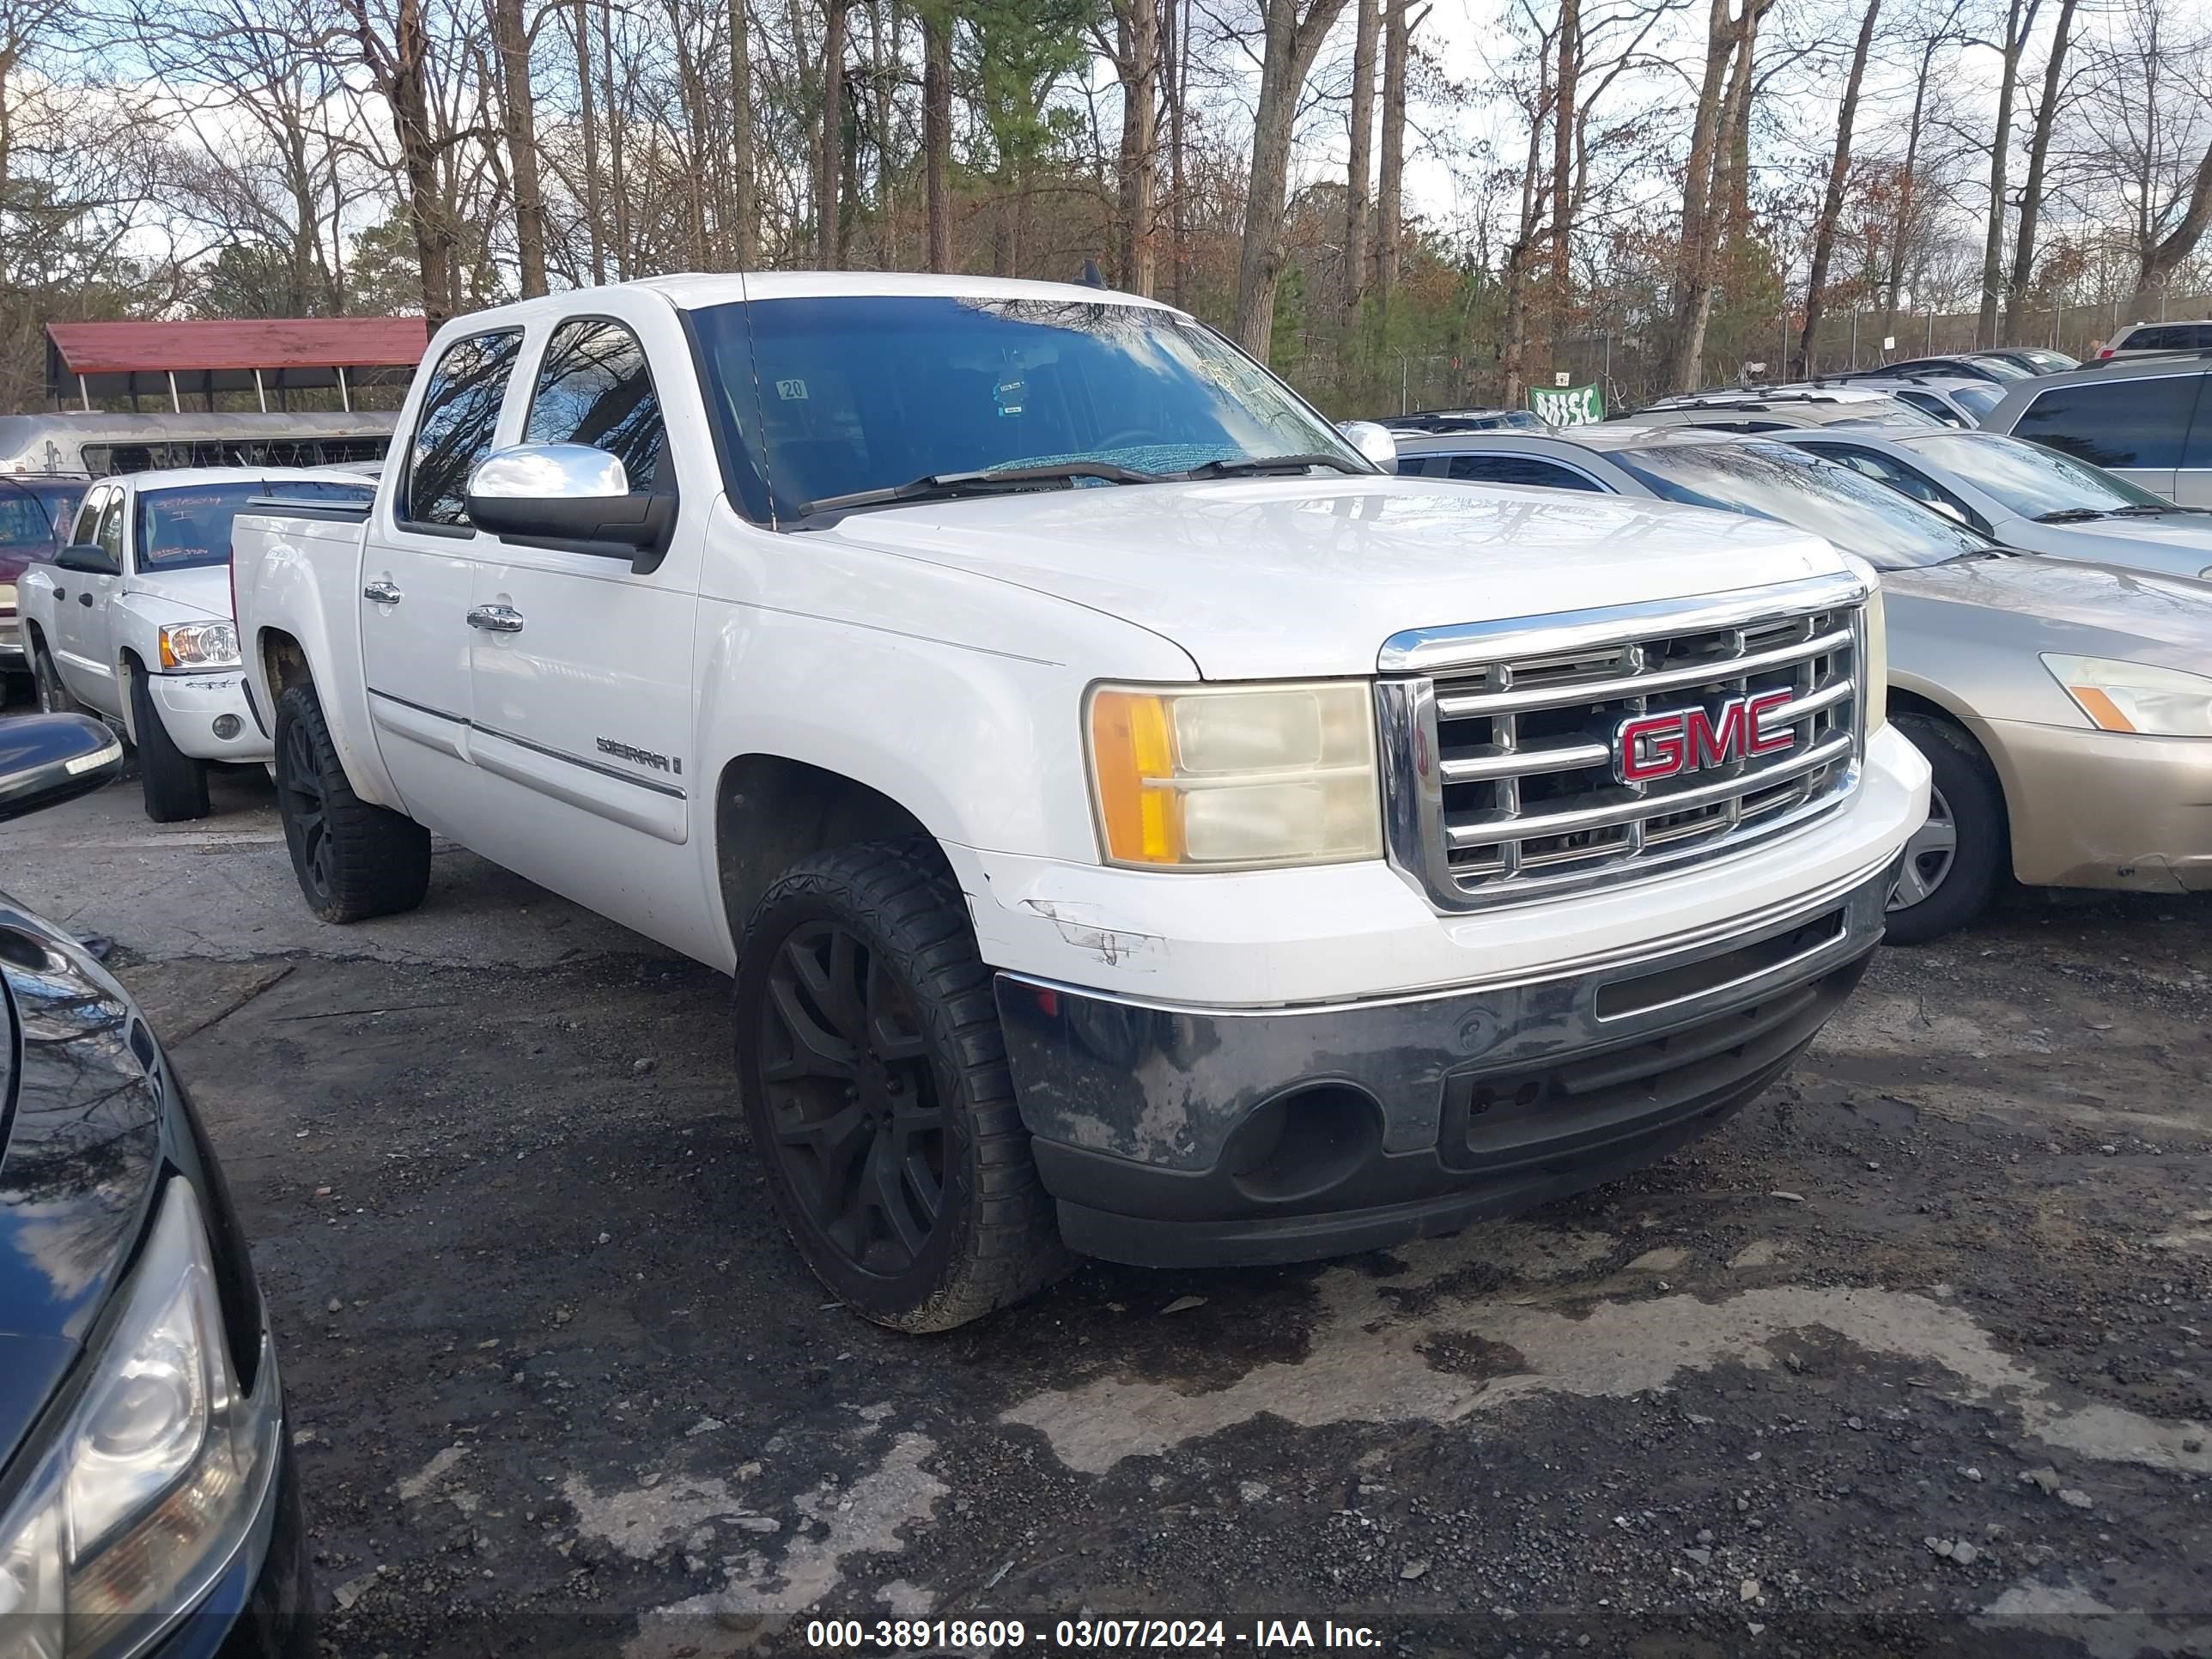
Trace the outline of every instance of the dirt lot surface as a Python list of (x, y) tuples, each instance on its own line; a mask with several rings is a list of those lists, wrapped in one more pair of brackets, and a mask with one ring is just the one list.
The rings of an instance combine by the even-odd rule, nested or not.
[(1223, 1621), (1221, 1651), (1263, 1650), (1268, 1620), (1366, 1627), (1385, 1651), (1536, 1655), (2093, 1654), (2101, 1659), (2212, 1653), (2212, 903), (2022, 898), (1976, 933), (1919, 951), (1883, 951), (1859, 996), (1789, 1081), (1692, 1150), (1637, 1179), (1461, 1237), (1322, 1267), (1173, 1275), (1091, 1266), (1033, 1304), (936, 1340), (884, 1334), (833, 1304), (781, 1238), (732, 1101), (725, 981), (457, 852), (443, 851), (425, 910), (358, 931), (319, 930), (298, 911), (264, 787), (231, 785), (205, 825), (149, 826), (128, 786), (0, 830), (0, 885), (79, 930), (105, 932), (196, 1093), (241, 1200), (279, 1332), (335, 1655), (684, 1655), (806, 1651), (806, 1618), (1019, 1618), (1041, 1653), (1060, 1621), (1124, 1614)]

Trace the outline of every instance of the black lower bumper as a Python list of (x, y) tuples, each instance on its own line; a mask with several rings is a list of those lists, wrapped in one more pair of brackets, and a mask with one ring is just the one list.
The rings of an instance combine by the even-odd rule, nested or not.
[(1893, 871), (1887, 867), (1814, 902), (1698, 945), (1570, 976), (1410, 1000), (1281, 1012), (1205, 1011), (1137, 1005), (1001, 975), (997, 990), (1012, 1071), (1041, 1176), (1071, 1248), (1107, 1259), (1161, 1267), (1285, 1262), (1376, 1249), (1523, 1209), (1633, 1170), (1709, 1129), (1778, 1079), (1856, 985), (1878, 939)]

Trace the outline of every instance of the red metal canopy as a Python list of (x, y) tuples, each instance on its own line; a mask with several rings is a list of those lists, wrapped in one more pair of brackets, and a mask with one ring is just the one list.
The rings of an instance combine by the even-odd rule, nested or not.
[(141, 393), (178, 408), (185, 397), (204, 398), (212, 410), (218, 392), (252, 392), (263, 409), (290, 390), (336, 387), (347, 403), (355, 388), (405, 383), (425, 352), (428, 336), (423, 319), (403, 317), (223, 320), (74, 322), (47, 324), (47, 395), (59, 404), (129, 398), (135, 409)]
[(156, 375), (216, 370), (415, 367), (428, 343), (424, 319), (418, 318), (343, 318), (245, 320), (125, 321), (48, 324), (46, 330), (64, 371), (70, 375), (135, 372)]

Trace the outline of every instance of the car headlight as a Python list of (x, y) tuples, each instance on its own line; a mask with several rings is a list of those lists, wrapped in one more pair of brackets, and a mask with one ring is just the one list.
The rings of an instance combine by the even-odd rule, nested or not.
[(230, 620), (163, 626), (159, 631), (159, 653), (164, 669), (216, 669), (240, 666), (235, 625)]
[(1364, 682), (1337, 682), (1177, 689), (1100, 686), (1091, 690), (1088, 709), (1092, 792), (1102, 843), (1109, 863), (1153, 868), (1226, 869), (1336, 862), (1380, 856), (1382, 836), (1371, 690)]
[(192, 1188), (180, 1177), (169, 1181), (153, 1234), (130, 1283), (122, 1315), (99, 1353), (92, 1381), (14, 1507), (0, 1521), (0, 1626), (26, 1659), (81, 1659), (135, 1648), (203, 1595), (244, 1540), (276, 1465), (280, 1419), (273, 1362), (264, 1364), (253, 1401), (241, 1395), (229, 1360), (204, 1224)]
[(1866, 642), (1866, 684), (1863, 696), (1867, 734), (1869, 738), (1887, 722), (1887, 661), (1886, 608), (1881, 588), (1876, 577), (1872, 581), (1863, 612)]
[(2040, 660), (2094, 725), (2106, 732), (2176, 737), (2212, 737), (2212, 678), (2175, 669), (2128, 661), (2044, 653)]

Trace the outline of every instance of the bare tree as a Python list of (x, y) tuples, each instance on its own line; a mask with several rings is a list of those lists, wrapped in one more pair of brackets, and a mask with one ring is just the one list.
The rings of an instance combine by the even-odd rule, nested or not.
[(1375, 80), (1380, 14), (1378, 0), (1358, 0), (1356, 9), (1344, 242), (1344, 303), (1348, 310), (1357, 310), (1368, 287), (1376, 91)]
[(1666, 380), (1674, 390), (1690, 390), (1698, 384), (1723, 232), (1732, 190), (1726, 136), (1733, 131), (1739, 103), (1748, 97), (1750, 66), (1759, 22), (1776, 0), (1741, 0), (1741, 13), (1733, 10), (1730, 0), (1709, 0), (1705, 59), (1683, 185), (1683, 210), (1674, 287), (1674, 345)]
[(1379, 303), (1388, 308), (1398, 283), (1403, 234), (1405, 141), (1407, 126), (1407, 80), (1413, 33), (1429, 14), (1425, 5), (1417, 15), (1410, 11), (1414, 0), (1389, 0), (1384, 30), (1384, 58), (1380, 167), (1377, 185), (1374, 289)]
[(1575, 204), (1573, 190), (1578, 115), (1577, 100), (1582, 50), (1580, 0), (1559, 0), (1553, 122), (1551, 306), (1554, 337), (1562, 333), (1571, 313), (1572, 298), (1571, 216)]
[(2175, 270), (2193, 253), (2209, 226), (2212, 228), (2212, 148), (2209, 148), (2195, 170), (2191, 191), (2179, 222), (2143, 255), (2127, 309), (2130, 316), (2142, 319), (2152, 315), (2160, 309), (2160, 301)]
[(839, 268), (842, 249), (841, 236), (842, 185), (844, 176), (842, 146), (844, 119), (843, 99), (846, 26), (850, 0), (823, 0), (825, 23), (820, 59), (814, 191), (817, 231), (815, 252), (817, 264), (823, 269)]
[(1122, 285), (1131, 291), (1148, 296), (1153, 292), (1156, 268), (1157, 137), (1160, 68), (1159, 0), (1114, 0), (1117, 47), (1115, 57), (1124, 93), (1119, 160), (1120, 229), (1118, 261)]
[(1914, 239), (1921, 208), (1920, 177), (1923, 146), (1936, 60), (1940, 50), (1954, 39), (1958, 21), (1968, 0), (1949, 0), (1949, 9), (1940, 21), (1929, 27), (1923, 38), (1914, 82), (1903, 159), (1894, 175), (1893, 212), (1887, 235), (1887, 261), (1883, 284), (1884, 307), (1879, 336), (1886, 339), (1894, 335), (1909, 248)]
[(2045, 201), (2046, 175), (2053, 131), (2062, 100), (2064, 67), (2079, 0), (2062, 0), (2045, 67), (2041, 95), (2035, 109), (2027, 174), (2022, 191), (2011, 275), (2006, 289), (2003, 339), (2018, 343), (2033, 274), (2039, 221)]
[(732, 252), (739, 270), (750, 270), (758, 260), (758, 190), (754, 150), (754, 120), (750, 30), (745, 0), (727, 0), (730, 87)]
[(942, 272), (951, 270), (951, 210), (948, 183), (951, 120), (951, 17), (940, 5), (930, 4), (921, 12), (924, 37), (923, 138), (928, 270)]
[[(1868, 0), (1854, 47), (1838, 112), (1836, 139), (1819, 216), (1808, 274), (1801, 349), (1806, 375), (1817, 374), (1816, 342), (1828, 276), (1844, 207), (1855, 124), (1869, 57), (1882, 0)], [(2065, 0), (2069, 9), (2075, 0)]]
[(1265, 0), (1262, 70), (1256, 110), (1237, 278), (1234, 334), (1249, 352), (1265, 362), (1271, 346), (1275, 301), (1283, 260), (1283, 224), (1293, 130), (1299, 94), (1322, 43), (1341, 11), (1346, 0)]
[(500, 68), (501, 110), (513, 184), (520, 291), (526, 298), (547, 293), (544, 204), (540, 183), (535, 106), (530, 65), (531, 30), (525, 21), (522, 0), (490, 0), (490, 22)]
[(2003, 278), (2003, 257), (2007, 198), (2007, 173), (2020, 63), (2040, 6), (2040, 0), (2008, 0), (2002, 32), (1998, 40), (1977, 42), (1999, 52), (2002, 64), (1995, 128), (1991, 141), (1980, 311), (1976, 343), (1996, 343), (2000, 297)]

